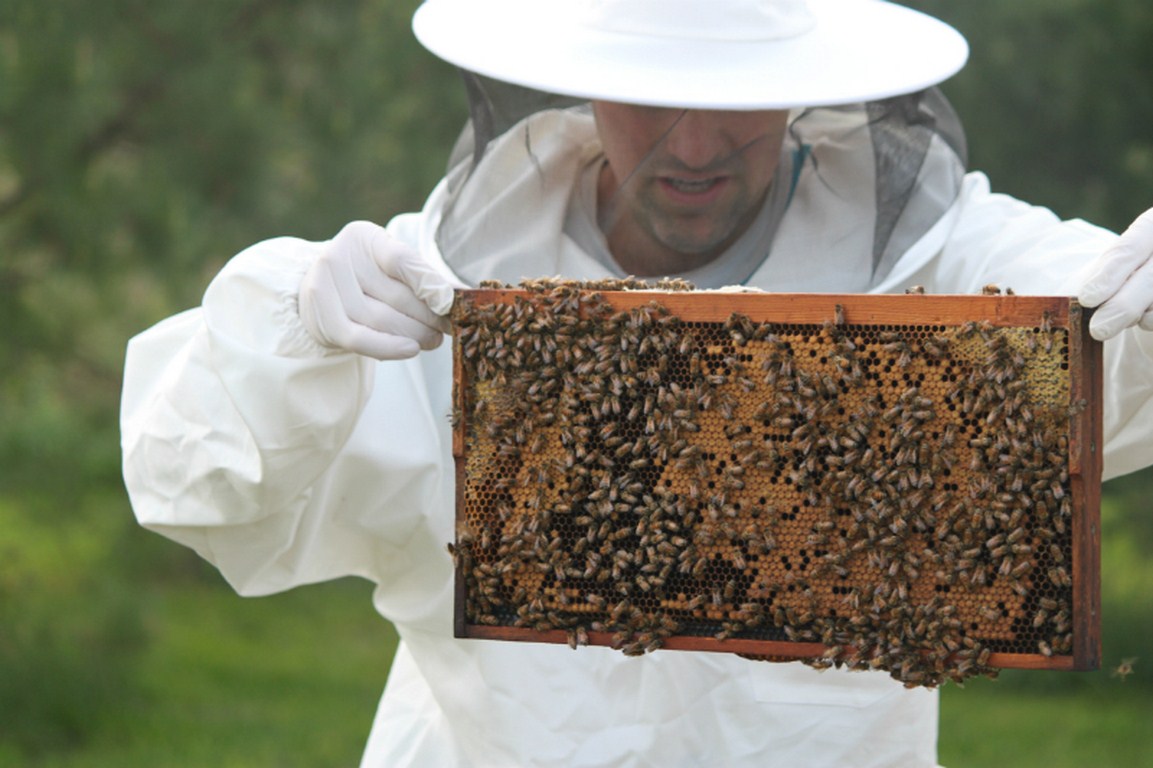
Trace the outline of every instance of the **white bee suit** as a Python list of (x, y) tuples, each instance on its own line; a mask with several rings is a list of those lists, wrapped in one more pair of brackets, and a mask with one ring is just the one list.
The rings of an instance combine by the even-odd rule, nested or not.
[[(635, 659), (605, 648), (453, 639), (452, 634), (452, 571), (445, 544), (453, 538), (454, 478), (450, 436), (451, 344), (402, 362), (379, 362), (317, 346), (302, 326), (295, 307), (300, 278), (326, 244), (283, 238), (259, 243), (235, 257), (208, 288), (202, 307), (172, 317), (130, 341), (122, 413), (125, 479), (139, 522), (190, 547), (215, 564), (241, 594), (258, 595), (352, 574), (375, 582), (374, 605), (399, 631), (401, 642), (364, 756), (363, 766), (742, 766), (927, 768), (936, 765), (937, 693), (905, 688), (882, 673), (817, 672), (802, 665), (753, 662), (727, 654), (660, 651)], [(990, 281), (1022, 293), (1075, 294), (1081, 267), (1112, 241), (1112, 234), (990, 192), (984, 176), (969, 174), (948, 213), (880, 279), (857, 265), (872, 219), (871, 178), (860, 184), (863, 203), (832, 192), (864, 172), (845, 148), (818, 149), (820, 174), (801, 171), (769, 256), (749, 282), (768, 290), (899, 292), (916, 283), (933, 292), (973, 293)], [(539, 131), (532, 151), (540, 164), (513, 187), (478, 204), (475, 236), (491, 238), (489, 277), (514, 282), (523, 276), (524, 254), (537, 258), (535, 273), (591, 278), (608, 272), (562, 232), (577, 171), (587, 160), (589, 133), (578, 125), (551, 142)], [(1153, 464), (1153, 368), (1150, 335), (1129, 331), (1107, 345), (1106, 458), (1111, 475)], [(448, 271), (435, 239), (447, 187), (440, 185), (422, 213), (398, 216), (388, 229)], [(522, 215), (521, 199), (534, 198), (533, 216)], [(515, 253), (501, 254), (498, 244), (515, 242)]]

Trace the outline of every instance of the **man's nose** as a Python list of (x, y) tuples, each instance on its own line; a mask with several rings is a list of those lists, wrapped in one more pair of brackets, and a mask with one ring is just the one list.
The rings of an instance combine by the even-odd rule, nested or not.
[(690, 169), (703, 170), (723, 160), (732, 150), (719, 127), (719, 122), (709, 110), (683, 110), (677, 116), (665, 139), (665, 147), (668, 154)]

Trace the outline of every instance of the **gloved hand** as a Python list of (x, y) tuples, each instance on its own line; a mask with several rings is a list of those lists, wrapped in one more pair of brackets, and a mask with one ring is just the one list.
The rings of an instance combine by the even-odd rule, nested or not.
[(414, 250), (391, 236), (380, 226), (363, 221), (347, 224), (330, 243), (325, 253), (311, 266), (302, 279), (299, 294), (299, 312), (306, 329), (321, 345), (354, 352), (381, 360), (413, 357), (420, 351), (436, 348), (449, 330), (447, 314), (453, 303), (453, 286)]
[(1104, 340), (1111, 338), (1130, 326), (1137, 325), (1146, 330), (1153, 330), (1153, 208), (1138, 217), (1126, 230), (1114, 245), (1097, 258), (1077, 298), (1083, 306), (1097, 308), (1090, 322), (1090, 333), (1095, 339)]

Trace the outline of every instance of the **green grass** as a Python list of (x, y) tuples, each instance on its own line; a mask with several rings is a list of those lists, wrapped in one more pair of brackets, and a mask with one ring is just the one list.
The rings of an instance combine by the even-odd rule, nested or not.
[[(0, 733), (0, 766), (18, 768), (333, 768), (357, 765), (395, 645), (395, 633), (372, 609), (368, 584), (351, 580), (305, 588), (269, 598), (242, 599), (217, 582), (177, 581), (152, 590), (140, 611), (153, 639), (139, 662), (138, 694), (114, 708), (91, 713), (97, 722), (84, 746), (37, 757), (15, 754)], [(1153, 692), (1143, 658), (1125, 683), (1107, 673), (1006, 672), (997, 681), (972, 680), (963, 689), (946, 685), (942, 695), (940, 760), (948, 768), (1012, 767), (1017, 768), (1139, 768), (1153, 765)]]
[(372, 609), (369, 584), (352, 580), (300, 589), (268, 598), (242, 599), (221, 584), (167, 586), (153, 594), (143, 609), (154, 639), (139, 667), (140, 695), (114, 710), (92, 713), (101, 722), (94, 735), (81, 749), (38, 758), (7, 756), (0, 745), (0, 765), (25, 765), (40, 768), (234, 768), (262, 766), (316, 768), (357, 765), (395, 647), (395, 632)]
[(1004, 680), (979, 680), (968, 683), (963, 690), (949, 685), (942, 690), (939, 761), (948, 768), (1034, 768), (1147, 768), (1153, 765), (1153, 740), (1149, 739), (1153, 721), (1153, 695), (1148, 686), (1139, 687), (1108, 676), (1107, 672), (1088, 673), (1097, 679), (1068, 691), (1065, 686), (1047, 691), (1040, 676), (1087, 673), (1023, 672), (1003, 675)]

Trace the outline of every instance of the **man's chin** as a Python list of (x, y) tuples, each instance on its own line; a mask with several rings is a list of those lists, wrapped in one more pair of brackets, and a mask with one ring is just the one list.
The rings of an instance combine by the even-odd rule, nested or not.
[(669, 232), (659, 239), (663, 246), (682, 255), (686, 261), (692, 261), (698, 266), (702, 266), (714, 260), (720, 255), (735, 241), (736, 237), (730, 233), (717, 233), (713, 232), (703, 235), (697, 233)]

